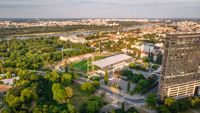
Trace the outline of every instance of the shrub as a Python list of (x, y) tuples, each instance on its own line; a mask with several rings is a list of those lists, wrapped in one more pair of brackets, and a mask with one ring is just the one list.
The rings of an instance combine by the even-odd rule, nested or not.
[(158, 113), (171, 113), (167, 107), (162, 105), (160, 106), (158, 106), (157, 109)]
[(100, 81), (100, 77), (96, 76), (92, 76), (94, 77), (90, 77), (90, 80), (95, 81)]
[(92, 84), (97, 88), (101, 87), (100, 86), (100, 82), (98, 81), (93, 81)]
[(129, 108), (126, 112), (127, 113), (138, 113), (138, 111), (133, 107)]
[(121, 75), (124, 76), (129, 77), (133, 76), (133, 74), (131, 70), (126, 69), (122, 69), (120, 72)]
[(159, 65), (155, 64), (153, 66), (152, 64), (152, 69), (155, 70), (157, 70), (159, 67)]
[(148, 64), (144, 64), (144, 66), (138, 65), (140, 64), (130, 63), (129, 66), (130, 70), (131, 69), (139, 70), (146, 71), (148, 67)]

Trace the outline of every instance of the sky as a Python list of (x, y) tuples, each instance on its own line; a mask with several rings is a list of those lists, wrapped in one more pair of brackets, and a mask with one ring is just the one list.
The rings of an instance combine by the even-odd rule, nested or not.
[(0, 18), (200, 18), (200, 0), (0, 0)]

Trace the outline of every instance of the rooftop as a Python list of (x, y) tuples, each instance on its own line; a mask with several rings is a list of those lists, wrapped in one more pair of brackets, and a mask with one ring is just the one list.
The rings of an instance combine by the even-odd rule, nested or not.
[(4, 92), (10, 89), (11, 88), (13, 87), (11, 86), (9, 86), (0, 84), (0, 93)]
[(113, 65), (117, 63), (131, 59), (132, 59), (132, 57), (125, 54), (117, 54), (119, 55), (115, 55), (104, 59), (93, 62), (92, 63), (92, 64), (97, 66), (101, 68), (103, 68)]
[(167, 34), (167, 37), (165, 38), (200, 38), (200, 33), (176, 33), (172, 34)]

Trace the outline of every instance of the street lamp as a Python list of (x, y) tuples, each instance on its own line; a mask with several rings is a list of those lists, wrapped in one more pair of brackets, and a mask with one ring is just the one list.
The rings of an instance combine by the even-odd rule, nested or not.
[(62, 54), (62, 62), (63, 60), (63, 53), (64, 47), (61, 48)]

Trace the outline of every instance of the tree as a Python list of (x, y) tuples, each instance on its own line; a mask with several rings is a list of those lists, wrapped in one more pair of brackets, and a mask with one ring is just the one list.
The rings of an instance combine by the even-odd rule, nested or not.
[(60, 76), (58, 72), (54, 70), (55, 71), (53, 71), (48, 75), (49, 79), (53, 82), (59, 82), (60, 80)]
[(100, 82), (98, 81), (93, 81), (92, 84), (96, 87), (94, 88), (99, 88), (100, 86)]
[(6, 78), (12, 78), (12, 74), (9, 72), (6, 73)]
[(111, 113), (116, 113), (115, 110), (116, 109), (112, 109)]
[(95, 87), (91, 84), (93, 83), (87, 82), (86, 82), (82, 84), (81, 87), (82, 90), (88, 93), (93, 93), (95, 91)]
[(98, 113), (100, 108), (101, 108), (103, 104), (102, 99), (101, 97), (96, 96), (92, 96), (87, 100), (88, 101), (84, 103), (81, 107), (81, 113)]
[(125, 106), (124, 102), (122, 102), (121, 107), (121, 109), (122, 113), (125, 113)]
[(127, 92), (130, 92), (130, 89), (131, 85), (129, 81), (127, 84)]
[(161, 107), (160, 105), (157, 109), (158, 113), (171, 113), (166, 106), (161, 105)]
[(149, 64), (148, 63), (144, 63), (143, 66), (144, 70), (148, 70)]
[(72, 75), (70, 74), (63, 74), (62, 79), (61, 77), (61, 82), (67, 85), (70, 85), (72, 81)]
[(73, 96), (73, 89), (70, 87), (66, 87), (65, 89), (67, 97), (70, 98)]
[(2, 109), (1, 110), (0, 109), (1, 113), (11, 113), (11, 111), (7, 108)]
[(164, 104), (168, 106), (169, 106), (175, 102), (175, 99), (170, 97), (169, 97), (165, 99)]
[(17, 109), (16, 108), (20, 107), (21, 104), (20, 97), (16, 96), (12, 94), (9, 94), (9, 92), (6, 96), (5, 101), (9, 104), (7, 105), (13, 109)]
[(157, 101), (156, 96), (157, 95), (153, 93), (149, 93), (151, 94), (148, 94), (145, 100), (148, 105), (152, 107), (154, 107), (155, 106)]
[(123, 76), (127, 76), (125, 77), (131, 78), (133, 75), (132, 71), (128, 69), (122, 69), (120, 72), (120, 74)]
[(108, 70), (105, 71), (104, 79), (104, 83), (107, 85), (109, 80), (108, 79)]
[(99, 103), (96, 101), (89, 101), (87, 104), (87, 113), (97, 113), (100, 108)]
[(76, 113), (76, 109), (72, 104), (68, 102), (67, 105), (67, 109), (69, 111), (64, 113)]
[(30, 76), (30, 80), (33, 81), (38, 81), (40, 77), (41, 76), (38, 76), (33, 74), (31, 75)]
[(157, 38), (156, 40), (156, 34), (145, 34), (144, 37), (145, 38), (147, 42), (155, 44), (154, 43), (158, 42)]
[(138, 113), (138, 112), (135, 107), (133, 107), (129, 108), (126, 112), (127, 113)]
[(149, 85), (147, 80), (143, 80), (143, 79), (139, 81), (136, 86), (134, 90), (135, 93), (142, 93), (148, 88), (148, 84)]
[(140, 93), (142, 90), (142, 86), (138, 84), (135, 86), (134, 92), (136, 93)]
[(37, 98), (38, 100), (38, 95), (37, 94), (34, 90), (30, 88), (27, 88), (21, 91), (20, 101), (21, 100), (23, 102), (29, 102), (29, 105), (32, 101), (36, 101)]
[(3, 73), (3, 66), (0, 61), (0, 73)]
[(186, 99), (182, 99), (177, 101), (179, 107), (179, 111), (183, 112), (184, 111), (188, 110), (189, 109), (189, 105)]
[(156, 61), (156, 63), (161, 65), (162, 64), (162, 60), (163, 56), (162, 54), (158, 54)]
[(169, 107), (170, 112), (175, 113), (181, 112), (180, 111), (180, 110), (179, 106), (177, 102), (173, 102)]
[(200, 98), (198, 97), (194, 97), (196, 98), (189, 98), (190, 103), (191, 107), (197, 107), (200, 103)]
[(130, 78), (134, 83), (138, 83), (140, 80), (145, 79), (144, 74), (143, 76), (140, 72), (139, 74), (135, 74), (131, 77)]
[(129, 66), (129, 68), (134, 69), (135, 69), (136, 65), (135, 63), (130, 63)]
[[(66, 103), (66, 98), (67, 100), (68, 96), (72, 96), (71, 95), (67, 95), (66, 92), (66, 90), (62, 88), (61, 84), (59, 83), (55, 83), (52, 85), (53, 99), (55, 100), (59, 103), (61, 104)], [(67, 90), (70, 92), (70, 91), (68, 88)]]

